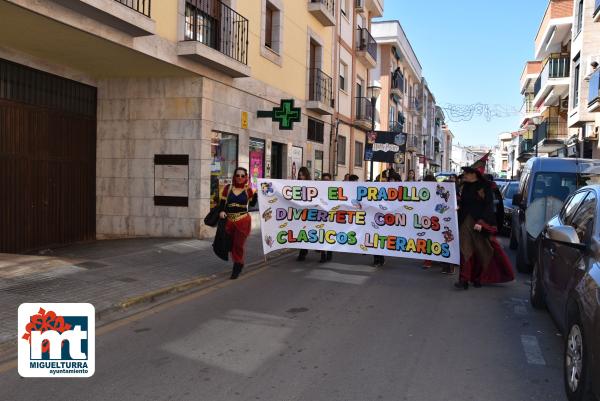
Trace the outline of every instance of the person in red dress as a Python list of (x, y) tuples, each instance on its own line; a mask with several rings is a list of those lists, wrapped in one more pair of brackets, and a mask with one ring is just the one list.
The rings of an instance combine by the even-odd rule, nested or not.
[(470, 283), (479, 288), (482, 284), (492, 284), (513, 281), (515, 277), (510, 260), (498, 242), (495, 236), (498, 231), (496, 217), (494, 209), (492, 188), (489, 182), (483, 177), (484, 164), (481, 160), (473, 166), (463, 168), (464, 176), (458, 211), (461, 261), (459, 280), (454, 287), (467, 290)]
[(244, 265), (245, 244), (251, 230), (251, 217), (248, 212), (248, 206), (255, 206), (257, 201), (257, 194), (249, 186), (249, 179), (247, 170), (241, 167), (237, 167), (232, 181), (234, 185), (226, 185), (221, 195), (220, 208), (220, 217), (227, 220), (225, 227), (227, 233), (231, 239), (231, 255), (234, 263), (232, 273), (230, 279), (237, 279), (243, 269)]

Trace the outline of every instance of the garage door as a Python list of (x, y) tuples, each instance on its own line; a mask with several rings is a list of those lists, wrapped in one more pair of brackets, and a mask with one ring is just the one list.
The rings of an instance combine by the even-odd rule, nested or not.
[(0, 252), (21, 252), (95, 239), (96, 88), (0, 59)]

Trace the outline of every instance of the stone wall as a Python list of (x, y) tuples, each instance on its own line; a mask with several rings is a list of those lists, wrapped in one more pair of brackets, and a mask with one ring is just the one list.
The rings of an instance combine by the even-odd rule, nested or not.
[[(202, 78), (153, 78), (149, 79), (118, 79), (102, 80), (98, 82), (97, 176), (97, 238), (135, 236), (196, 237), (199, 230), (198, 223), (201, 216), (202, 160), (209, 157), (203, 153), (201, 137), (201, 102)], [(154, 206), (155, 175), (154, 154), (189, 154), (189, 188), (175, 188), (175, 192), (189, 191), (189, 207)], [(174, 180), (173, 185), (181, 187), (182, 183)], [(168, 177), (161, 182), (168, 187)]]

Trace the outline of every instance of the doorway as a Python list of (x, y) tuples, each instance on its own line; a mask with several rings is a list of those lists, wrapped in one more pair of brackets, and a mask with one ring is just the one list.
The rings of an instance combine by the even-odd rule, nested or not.
[(284, 177), (285, 150), (285, 145), (281, 143), (272, 142), (271, 153), (271, 178), (278, 179), (283, 179)]

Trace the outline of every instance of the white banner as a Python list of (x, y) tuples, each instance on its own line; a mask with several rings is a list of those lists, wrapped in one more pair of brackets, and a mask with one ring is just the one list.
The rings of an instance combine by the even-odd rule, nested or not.
[(305, 181), (260, 179), (258, 193), (264, 254), (287, 248), (322, 250), (429, 260), (460, 264), (456, 194), (454, 183), (419, 182), (393, 183)]

